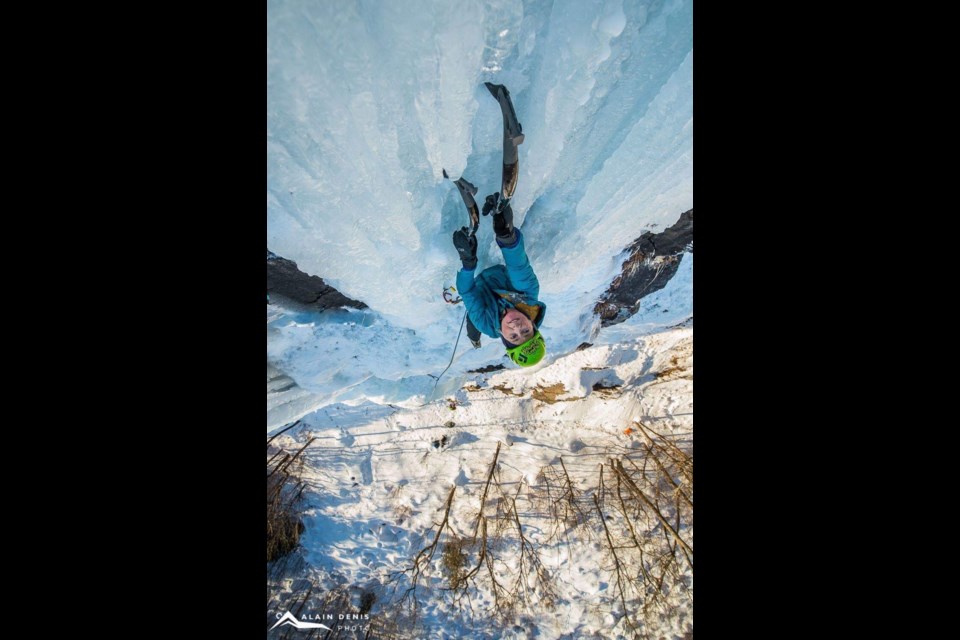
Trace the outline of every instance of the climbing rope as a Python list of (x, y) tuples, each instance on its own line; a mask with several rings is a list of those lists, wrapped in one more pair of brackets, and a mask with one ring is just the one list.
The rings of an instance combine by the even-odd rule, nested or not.
[[(464, 315), (454, 348), (453, 352), (451, 356), (450, 362), (440, 375), (435, 377), (436, 381), (433, 390), (434, 392), (439, 382), (440, 377), (449, 369), (452, 364), (463, 328), (467, 315), (466, 308)], [(434, 377), (430, 373), (431, 377)]]

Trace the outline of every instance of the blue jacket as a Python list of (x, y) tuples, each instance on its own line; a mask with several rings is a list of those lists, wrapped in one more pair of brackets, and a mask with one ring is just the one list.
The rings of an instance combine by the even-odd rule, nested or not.
[(514, 244), (507, 246), (500, 245), (506, 265), (497, 265), (487, 268), (474, 278), (474, 270), (461, 269), (457, 275), (457, 289), (466, 306), (470, 320), (479, 331), (493, 338), (500, 338), (501, 312), (514, 307), (530, 316), (529, 306), (539, 309), (533, 321), (537, 329), (542, 324), (547, 306), (538, 300), (539, 282), (526, 254), (521, 230), (515, 228), (517, 239)]

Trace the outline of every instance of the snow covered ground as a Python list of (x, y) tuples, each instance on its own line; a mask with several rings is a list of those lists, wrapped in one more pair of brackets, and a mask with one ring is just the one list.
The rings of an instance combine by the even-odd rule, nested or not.
[[(366, 625), (396, 617), (409, 626), (399, 637), (452, 638), (530, 638), (631, 637), (617, 597), (612, 557), (596, 517), (580, 528), (557, 527), (546, 505), (547, 475), (559, 471), (561, 458), (575, 488), (584, 493), (579, 503), (588, 514), (597, 491), (600, 465), (605, 465), (606, 511), (614, 513), (610, 460), (627, 456), (642, 464), (645, 440), (637, 421), (688, 450), (692, 442), (692, 320), (678, 326), (614, 344), (596, 345), (558, 358), (534, 372), (515, 370), (476, 375), (448, 397), (410, 409), (368, 402), (356, 405), (332, 404), (306, 416), (299, 425), (274, 441), (290, 451), (315, 438), (305, 454), (304, 477), (308, 485), (302, 553), (321, 585), (347, 584), (365, 588), (378, 596)], [(498, 488), (489, 490), (488, 500), (503, 495), (516, 498), (516, 510), (530, 544), (539, 555), (553, 591), (553, 603), (548, 605), (529, 574), (529, 593), (521, 599), (515, 618), (495, 613), (491, 588), (483, 579), (468, 593), (472, 606), (456, 607), (443, 566), (443, 545), (455, 536), (472, 536), (489, 469), (498, 446)], [(626, 597), (639, 637), (681, 637), (692, 628), (692, 568), (683, 564), (660, 608), (646, 618), (640, 613), (644, 598)], [(412, 624), (399, 600), (411, 582), (407, 573), (394, 585), (390, 578), (411, 567), (415, 555), (432, 541), (451, 490), (455, 488), (449, 520), (452, 529), (445, 532), (418, 588), (420, 619)], [(497, 550), (497, 568), (504, 577), (520, 565), (521, 547), (515, 530), (508, 528)], [(692, 548), (692, 520), (679, 531)], [(641, 570), (635, 558), (626, 564), (634, 575)], [(484, 510), (495, 522), (497, 509), (488, 504)]]
[[(296, 556), (303, 560), (268, 607), (271, 623), (303, 595), (306, 582), (327, 593), (344, 586), (376, 595), (368, 620), (348, 625), (341, 638), (362, 638), (368, 625), (389, 624), (394, 636), (375, 626), (373, 638), (478, 638), (683, 637), (692, 632), (692, 571), (676, 548), (669, 557), (657, 546), (646, 557), (621, 549), (624, 572), (634, 576), (624, 595), (629, 618), (618, 603), (616, 567), (599, 518), (592, 518), (592, 496), (606, 496), (604, 511), (618, 546), (630, 547), (625, 515), (618, 512), (610, 491), (598, 488), (601, 464), (607, 488), (615, 485), (614, 459), (653, 468), (641, 424), (691, 453), (693, 432), (692, 297), (693, 253), (685, 253), (676, 274), (663, 289), (642, 299), (638, 312), (623, 323), (597, 330), (591, 347), (554, 355), (531, 369), (510, 368), (486, 374), (470, 374), (463, 371), (502, 357), (502, 348), (492, 344), (478, 350), (462, 344), (457, 363), (433, 391), (433, 378), (397, 381), (381, 397), (357, 396), (339, 402), (299, 389), (290, 377), (268, 366), (268, 418), (279, 423), (268, 431), (275, 434), (298, 417), (301, 421), (272, 442), (290, 452), (304, 446), (305, 530)], [(472, 538), (487, 473), (498, 445), (497, 466), (499, 483), (491, 496), (516, 500), (518, 518), (550, 579), (551, 603), (548, 607), (531, 577), (530, 592), (509, 615), (497, 612), (489, 583), (472, 584), (458, 607), (454, 602), (444, 564), (444, 550), (451, 540)], [(403, 598), (415, 557), (432, 539), (453, 488), (449, 522), (416, 592), (419, 610), (416, 621)], [(566, 471), (580, 495), (577, 504), (589, 517), (578, 526), (558, 525), (549, 506), (560, 468)], [(495, 567), (515, 582), (522, 555), (518, 536), (507, 530), (498, 546)], [(688, 485), (689, 513), (671, 512), (680, 535), (693, 550), (692, 487)], [(665, 526), (638, 510), (629, 522), (644, 536), (667, 536)], [(656, 569), (660, 556), (677, 558), (655, 598), (643, 585), (657, 582)], [(298, 311), (296, 324), (302, 332), (340, 325), (322, 322), (322, 314)], [(281, 307), (270, 305), (267, 318), (283, 326), (289, 321)], [(505, 521), (488, 499), (485, 511), (492, 524)], [(654, 574), (647, 583), (638, 580), (644, 569)], [(280, 627), (268, 638), (288, 637)], [(309, 602), (300, 615), (312, 615)]]

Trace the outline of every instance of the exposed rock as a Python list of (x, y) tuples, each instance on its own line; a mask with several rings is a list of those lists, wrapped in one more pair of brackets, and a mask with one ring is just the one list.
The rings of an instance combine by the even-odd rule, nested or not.
[(615, 278), (608, 289), (594, 307), (594, 313), (601, 317), (603, 327), (622, 322), (638, 311), (640, 300), (647, 295), (663, 288), (675, 274), (684, 253), (693, 251), (693, 209), (683, 213), (675, 224), (657, 235), (646, 231), (627, 248), (629, 256), (622, 266), (621, 274)]
[(507, 395), (512, 395), (522, 397), (524, 393), (520, 392), (515, 392), (513, 388), (508, 387), (504, 384), (500, 384), (492, 387), (493, 389), (498, 390)]
[(488, 373), (494, 371), (505, 369), (505, 366), (501, 364), (495, 365), (490, 365), (480, 368), (472, 370), (468, 370), (468, 373)]
[(552, 385), (546, 386), (537, 385), (532, 392), (532, 397), (537, 400), (550, 404), (558, 402), (571, 401), (581, 399), (579, 398), (558, 398), (567, 392), (563, 383), (557, 383)]
[(283, 258), (267, 250), (267, 294), (275, 293), (296, 301), (316, 308), (321, 311), (332, 308), (349, 307), (360, 309), (368, 308), (365, 303), (348, 298), (332, 287), (326, 284), (321, 277), (309, 275), (299, 270), (295, 262)]

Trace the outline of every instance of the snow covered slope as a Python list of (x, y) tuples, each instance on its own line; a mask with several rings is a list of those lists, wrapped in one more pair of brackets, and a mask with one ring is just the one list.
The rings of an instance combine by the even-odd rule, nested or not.
[[(472, 349), (465, 335), (461, 337), (455, 363), (438, 381), (428, 375), (404, 375), (405, 371), (413, 369), (421, 353), (431, 347), (414, 332), (390, 326), (380, 317), (368, 311), (346, 310), (322, 313), (285, 311), (271, 304), (268, 308), (268, 361), (275, 363), (280, 370), (268, 365), (268, 412), (267, 431), (271, 433), (317, 408), (335, 402), (351, 404), (368, 401), (411, 407), (454, 392), (470, 377), (469, 371), (500, 363), (521, 375), (532, 376), (562, 354), (550, 354), (538, 365), (521, 371), (505, 357), (502, 345), (484, 336), (482, 349)], [(595, 345), (612, 345), (628, 342), (660, 329), (673, 326), (692, 317), (692, 299), (693, 253), (684, 253), (676, 274), (663, 289), (643, 298), (636, 314), (620, 324), (597, 330), (592, 340)], [(308, 390), (289, 383), (302, 380), (311, 381)], [(432, 373), (439, 375), (448, 362), (442, 362)], [(356, 346), (358, 333), (367, 341)], [(452, 340), (445, 357), (449, 360), (453, 345)]]
[[(688, 323), (615, 344), (596, 345), (559, 358), (534, 373), (517, 370), (478, 375), (444, 399), (408, 409), (369, 402), (357, 405), (331, 404), (310, 415), (275, 441), (290, 452), (315, 439), (305, 451), (304, 477), (308, 486), (301, 554), (311, 568), (302, 575), (324, 590), (342, 586), (371, 593), (377, 599), (367, 619), (342, 637), (364, 637), (366, 625), (378, 625), (371, 637), (436, 638), (482, 638), (681, 637), (692, 630), (692, 508), (682, 509), (693, 488), (679, 479), (681, 493), (671, 492), (662, 476), (641, 491), (665, 513), (676, 503), (667, 525), (659, 524), (650, 508), (635, 513), (628, 505), (632, 530), (620, 510), (620, 494), (629, 506), (631, 487), (618, 481), (613, 461), (620, 460), (636, 479), (632, 464), (656, 473), (657, 467), (646, 447), (655, 440), (676, 445), (675, 455), (689, 455), (692, 436), (692, 326)], [(492, 570), (505, 589), (496, 596), (484, 565), (457, 605), (450, 581), (451, 546), (462, 542), (464, 576), (477, 561), (477, 550), (467, 542), (487, 529)], [(447, 523), (433, 557), (425, 562), (417, 588), (418, 616), (414, 621), (403, 598), (412, 582), (411, 568), (418, 552), (430, 545), (445, 514)], [(638, 587), (641, 571), (663, 580), (661, 589)], [(573, 506), (562, 498), (565, 475), (578, 496)], [(279, 616), (292, 599), (287, 592), (269, 610)], [(320, 615), (322, 606), (311, 600), (300, 615)], [(622, 601), (616, 568), (617, 559), (624, 564)], [(633, 538), (648, 546), (646, 556), (628, 544)], [(671, 530), (690, 548), (689, 563), (684, 554)], [(516, 608), (503, 606), (510, 591)], [(382, 633), (395, 623), (396, 637)], [(497, 459), (497, 473), (490, 475), (492, 460)], [(514, 524), (522, 527), (525, 547)], [(571, 513), (557, 514), (556, 504)]]

